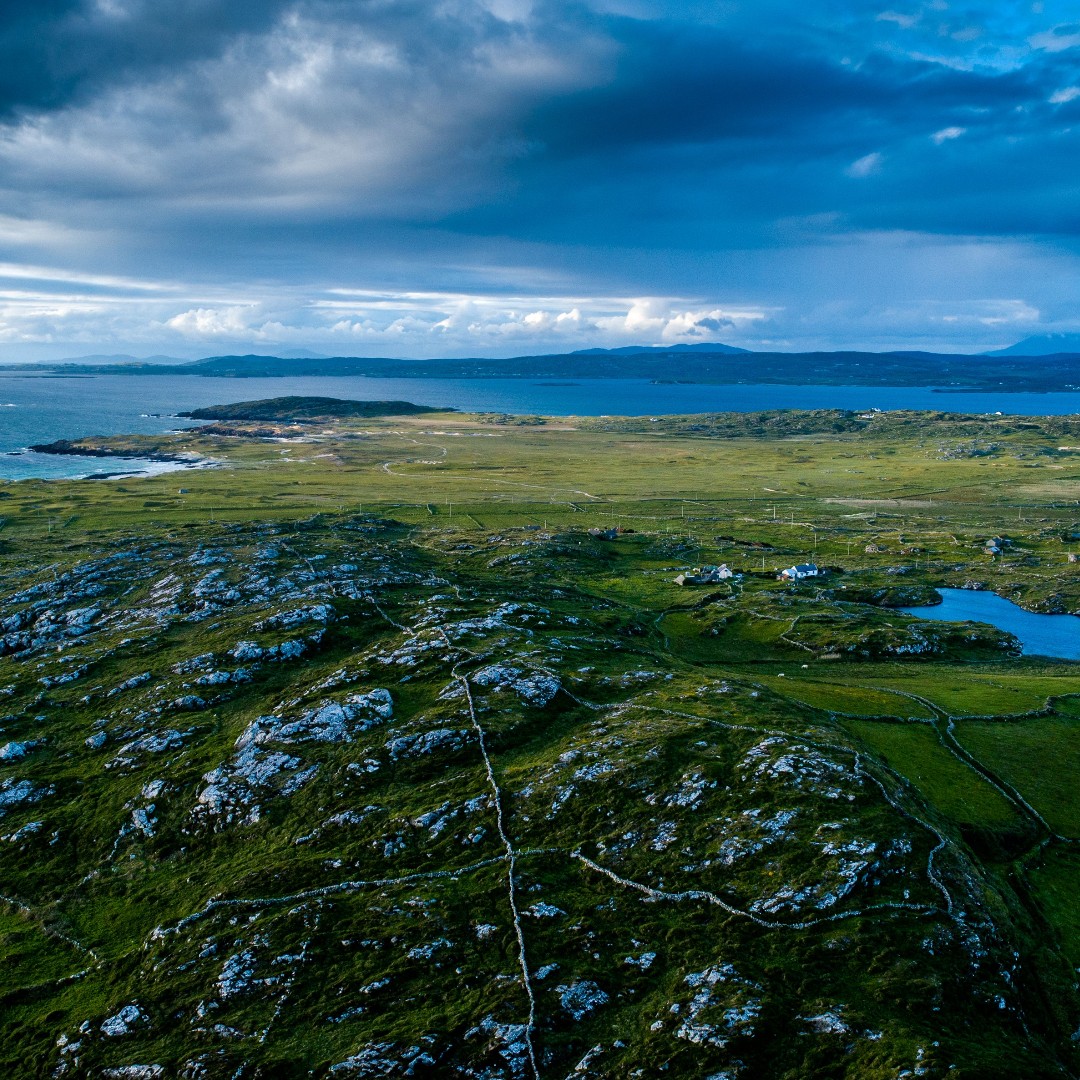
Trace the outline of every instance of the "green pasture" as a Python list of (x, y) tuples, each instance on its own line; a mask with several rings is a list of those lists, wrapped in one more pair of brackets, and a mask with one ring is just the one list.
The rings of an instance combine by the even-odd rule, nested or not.
[(827, 682), (808, 677), (797, 668), (784, 673), (784, 678), (777, 676), (759, 676), (764, 683), (779, 694), (817, 709), (854, 716), (933, 719), (933, 713), (921, 703), (894, 692), (846, 682)]
[(942, 746), (932, 724), (844, 720), (841, 725), (869, 746), (889, 766), (909, 781), (930, 804), (957, 823), (987, 828), (1014, 827), (1022, 822), (1011, 803), (985, 779)]
[(1070, 717), (1049, 716), (1015, 721), (961, 722), (956, 727), (956, 737), (968, 751), (1016, 789), (1044, 818), (1051, 827), (1063, 835), (1080, 839), (1080, 801), (1076, 795), (1080, 790), (1080, 721)]
[(950, 716), (989, 716), (1022, 715), (1045, 708), (1050, 699), (1063, 695), (1080, 693), (1080, 674), (1074, 673), (1072, 664), (1060, 664), (1060, 674), (987, 674), (959, 669), (918, 673), (904, 679), (874, 679), (874, 685), (890, 690), (903, 690), (924, 697)]
[(1042, 853), (1038, 861), (1028, 872), (1027, 876), (1043, 914), (1060, 937), (1067, 962), (1075, 969), (1080, 967), (1080, 905), (1076, 902), (1080, 893), (1080, 857), (1074, 849), (1066, 850), (1055, 847)]
[[(109, 490), (117, 512), (135, 518), (148, 509), (182, 520), (213, 510), (222, 515), (343, 505), (354, 511), (359, 502), (411, 505), (449, 519), (456, 503), (489, 507), (497, 516), (547, 504), (592, 517), (611, 514), (685, 524), (694, 532), (707, 520), (748, 514), (773, 529), (782, 546), (813, 554), (816, 538), (819, 555), (862, 554), (868, 536), (880, 541), (886, 555), (897, 555), (905, 531), (919, 525), (926, 558), (955, 546), (955, 526), (1003, 528), (996, 509), (1015, 506), (1012, 524), (1024, 525), (1041, 510), (1067, 511), (1071, 486), (1080, 485), (1080, 460), (1047, 457), (1056, 438), (1031, 431), (1003, 433), (1001, 451), (994, 456), (942, 459), (940, 442), (954, 438), (948, 425), (873, 430), (768, 439), (740, 437), (710, 438), (636, 421), (639, 430), (602, 431), (595, 420), (558, 419), (541, 426), (519, 426), (466, 415), (440, 414), (316, 425), (305, 440), (274, 441), (213, 437), (194, 432), (111, 441), (133, 452), (194, 452), (229, 464), (230, 469), (95, 483)], [(67, 484), (27, 482), (17, 487), (38, 491), (39, 510), (88, 512), (95, 500)], [(1019, 507), (1012, 487), (1022, 481), (1026, 486)], [(104, 459), (89, 464), (106, 472), (111, 464)], [(888, 566), (889, 559), (862, 560)]]

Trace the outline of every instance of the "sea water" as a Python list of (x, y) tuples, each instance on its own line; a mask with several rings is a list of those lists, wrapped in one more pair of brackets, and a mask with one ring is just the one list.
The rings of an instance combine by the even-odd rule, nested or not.
[(62, 376), (0, 371), (0, 478), (60, 477), (117, 470), (116, 462), (21, 453), (28, 445), (98, 435), (159, 433), (191, 424), (171, 414), (204, 406), (290, 395), (334, 397), (367, 400), (401, 400), (462, 410), (567, 416), (624, 415), (641, 416), (726, 411), (752, 411), (781, 408), (930, 409), (977, 413), (1001, 412), (1028, 415), (1080, 413), (1080, 392), (1035, 394), (937, 393), (932, 388), (758, 384), (733, 385), (654, 383), (646, 379), (576, 379), (488, 378), (466, 379), (332, 377), (234, 378), (170, 375), (66, 374)]

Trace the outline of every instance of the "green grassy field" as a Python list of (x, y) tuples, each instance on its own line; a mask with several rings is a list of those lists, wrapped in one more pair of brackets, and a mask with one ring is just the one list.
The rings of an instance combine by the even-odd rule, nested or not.
[(1073, 673), (1072, 664), (1062, 664), (1057, 673), (1018, 674), (963, 672), (938, 673), (933, 677), (914, 680), (919, 684), (914, 686), (911, 679), (880, 681), (874, 684), (886, 689), (906, 690), (926, 698), (948, 714), (956, 716), (983, 716), (1020, 715), (1044, 709), (1051, 698), (1080, 693), (1080, 677)]
[(899, 694), (849, 682), (826, 682), (806, 677), (799, 671), (785, 672), (783, 680), (776, 676), (762, 679), (775, 692), (818, 709), (852, 716), (914, 718), (929, 720), (934, 718), (933, 712), (920, 702)]
[[(1073, 421), (887, 414), (868, 421), (815, 414), (755, 418), (515, 419), (450, 414), (328, 421), (287, 440), (194, 432), (109, 442), (128, 451), (202, 454), (223, 466), (135, 479), (0, 483), (0, 948), (0, 1068), (8, 1076), (92, 1075), (154, 1063), (173, 1076), (531, 1075), (523, 1042), (532, 1001), (537, 1075), (887, 1077), (903, 1074), (1050, 1077), (1073, 1073), (1080, 1000), (1062, 962), (1077, 962), (1074, 852), (992, 782), (1013, 786), (1055, 830), (1074, 838), (1080, 680), (1073, 663), (1015, 658), (992, 633), (922, 628), (887, 604), (972, 581), (1040, 611), (1080, 610), (1080, 568), (1065, 557), (1080, 546), (1080, 460), (1056, 448), (1080, 439)], [(678, 588), (676, 573), (724, 561), (738, 576), (715, 586)], [(776, 580), (776, 570), (812, 559), (829, 572), (796, 586)], [(959, 721), (955, 733), (971, 762), (939, 736), (945, 716), (1011, 718)], [(142, 1010), (126, 1035), (107, 1034), (126, 1005)], [(981, 550), (992, 534), (1013, 540), (997, 561)], [(1040, 911), (1062, 943), (1045, 943), (1031, 913)], [(390, 714), (375, 711), (374, 690), (387, 692)]]
[(1036, 897), (1047, 920), (1060, 936), (1066, 961), (1073, 967), (1080, 967), (1080, 912), (1076, 900), (1080, 886), (1080, 863), (1074, 851), (1063, 851), (1056, 849), (1042, 856), (1029, 873)]
[(1080, 788), (1080, 723), (1076, 719), (1054, 716), (1010, 722), (968, 722), (957, 725), (957, 737), (968, 750), (1018, 790), (1047, 821), (1051, 827), (1067, 837), (1080, 838), (1080, 806), (1075, 794)]
[(843, 726), (879, 753), (884, 761), (912, 783), (928, 801), (944, 814), (960, 823), (996, 826), (1015, 826), (1020, 820), (1014, 807), (989, 783), (958, 760), (942, 746), (933, 727), (927, 724), (911, 724), (849, 720)]

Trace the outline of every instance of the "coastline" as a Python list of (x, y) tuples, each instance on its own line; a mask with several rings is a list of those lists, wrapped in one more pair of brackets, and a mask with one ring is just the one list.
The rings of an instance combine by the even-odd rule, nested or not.
[(36, 453), (57, 456), (102, 458), (117, 458), (135, 459), (159, 462), (190, 462), (195, 459), (189, 454), (174, 454), (158, 451), (153, 451), (143, 454), (133, 455), (121, 450), (107, 447), (85, 446), (74, 440), (61, 439), (48, 443), (28, 445), (27, 450)]
[(59, 462), (66, 460), (81, 463), (90, 460), (115, 463), (117, 467), (106, 471), (61, 473), (54, 475), (30, 475), (5, 478), (10, 484), (32, 479), (97, 480), (148, 477), (171, 473), (224, 467), (225, 463), (190, 453), (173, 454), (157, 451), (138, 453), (123, 450), (80, 445), (68, 440), (58, 440), (52, 443), (32, 445), (4, 453), (3, 457), (25, 458), (39, 456)]

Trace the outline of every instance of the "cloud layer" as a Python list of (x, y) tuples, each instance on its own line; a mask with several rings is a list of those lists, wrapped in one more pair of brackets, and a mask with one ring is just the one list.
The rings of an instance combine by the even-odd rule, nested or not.
[(407, 355), (497, 354), (632, 343), (715, 340), (787, 348), (840, 346), (993, 347), (1042, 329), (1080, 329), (1071, 301), (1078, 283), (1076, 138), (1080, 119), (1080, 24), (1060, 0), (1015, 5), (937, 0), (891, 8), (832, 0), (809, 6), (782, 0), (706, 3), (641, 0), (295, 0), (241, 6), (221, 0), (40, 0), (18, 3), (0, 34), (0, 359), (68, 345), (146, 350), (291, 347)]

